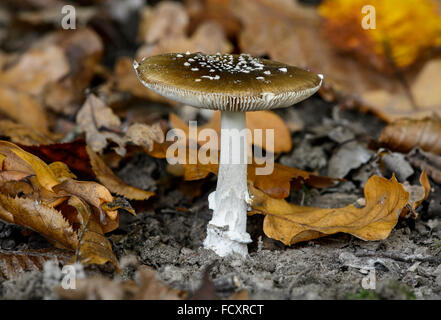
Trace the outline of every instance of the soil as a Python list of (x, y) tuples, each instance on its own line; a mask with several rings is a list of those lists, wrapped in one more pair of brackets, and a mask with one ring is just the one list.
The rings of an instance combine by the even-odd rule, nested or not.
[[(345, 234), (339, 234), (287, 247), (278, 241), (267, 238), (262, 231), (262, 216), (251, 216), (248, 220), (248, 229), (254, 241), (249, 247), (250, 255), (245, 260), (238, 256), (220, 258), (210, 251), (201, 248), (207, 223), (211, 215), (207, 205), (207, 195), (215, 189), (216, 177), (200, 182), (184, 183), (166, 173), (165, 161), (151, 158), (144, 154), (139, 154), (123, 165), (118, 175), (128, 183), (157, 192), (158, 197), (149, 201), (149, 206), (135, 204), (138, 215), (121, 214), (120, 229), (108, 234), (118, 258), (134, 254), (140, 263), (154, 267), (161, 279), (171, 286), (193, 292), (200, 286), (205, 270), (209, 270), (219, 296), (227, 297), (240, 288), (246, 289), (252, 299), (441, 299), (441, 293), (441, 196), (440, 187), (433, 183), (434, 191), (418, 212), (419, 218), (400, 221), (386, 240), (366, 242)], [(297, 107), (279, 111), (288, 124), (302, 129), (293, 133), (294, 149), (277, 160), (282, 163), (326, 175), (332, 158), (345, 143), (356, 141), (366, 152), (369, 141), (376, 138), (384, 124), (374, 116), (340, 108), (324, 102), (318, 98), (312, 98)], [(324, 207), (341, 207), (354, 202), (363, 196), (362, 187), (369, 174), (380, 172), (389, 178), (390, 173), (381, 168), (374, 161), (352, 160), (353, 169), (346, 174), (347, 181), (334, 187), (321, 190), (303, 188), (291, 194), (289, 200), (294, 203)], [(57, 299), (51, 288), (59, 283), (60, 271), (57, 265), (47, 264), (42, 272), (37, 271), (22, 273), (17, 279), (0, 282), (0, 299)], [(0, 224), (0, 246), (4, 251), (27, 247), (43, 247), (48, 244), (40, 236), (23, 237), (19, 227)], [(85, 267), (86, 274), (99, 273), (114, 276), (105, 268)], [(125, 279), (133, 278), (133, 268), (126, 266), (118, 277)], [(408, 179), (412, 184), (417, 182), (420, 172), (416, 169)], [(362, 283), (375, 286), (372, 290), (363, 289)], [(367, 281), (375, 273), (375, 283)]]

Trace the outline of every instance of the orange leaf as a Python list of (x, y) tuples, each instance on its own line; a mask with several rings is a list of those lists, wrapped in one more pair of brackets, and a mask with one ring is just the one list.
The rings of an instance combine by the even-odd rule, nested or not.
[[(254, 112), (247, 112), (246, 116), (247, 128), (251, 130), (251, 137), (248, 135), (248, 141), (261, 148), (266, 149), (267, 144), (266, 139), (266, 135), (265, 133), (267, 129), (274, 129), (274, 148), (270, 147), (268, 151), (273, 151), (274, 153), (287, 152), (291, 150), (292, 146), (291, 136), (289, 130), (284, 122), (276, 113), (269, 111), (256, 111)], [(217, 135), (220, 140), (220, 134), (221, 122), (220, 111), (215, 111), (210, 121), (206, 124), (198, 127), (198, 131), (205, 129), (212, 129), (216, 131)], [(171, 127), (183, 130), (189, 138), (189, 128), (178, 116), (170, 112), (169, 119)], [(262, 135), (262, 141), (253, 141), (253, 132), (257, 129), (263, 130)], [(198, 144), (204, 144), (205, 141), (201, 140)], [(220, 141), (218, 141), (218, 146), (220, 145)]]
[(265, 215), (264, 226), (264, 231), (267, 236), (280, 241), (288, 245), (340, 232), (349, 233), (363, 240), (379, 240), (387, 238), (397, 221), (402, 210), (409, 202), (409, 194), (394, 177), (390, 180), (377, 176), (373, 176), (366, 182), (365, 189), (366, 206), (361, 208), (351, 205), (341, 208), (334, 208), (328, 209), (298, 206), (289, 203), (284, 200), (274, 199), (249, 185), (250, 194), (253, 196), (251, 205), (254, 213)]

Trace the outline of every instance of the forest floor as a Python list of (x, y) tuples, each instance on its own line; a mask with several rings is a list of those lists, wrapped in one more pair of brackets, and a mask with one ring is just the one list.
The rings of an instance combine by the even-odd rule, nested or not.
[[(248, 218), (248, 229), (254, 242), (249, 245), (249, 257), (243, 259), (237, 255), (221, 259), (212, 252), (202, 248), (207, 223), (211, 216), (207, 203), (207, 195), (215, 189), (216, 177), (198, 183), (201, 194), (192, 200), (174, 185), (175, 181), (166, 174), (165, 160), (151, 158), (145, 154), (139, 154), (123, 165), (118, 174), (126, 183), (154, 191), (160, 196), (149, 201), (151, 207), (137, 208), (137, 217), (122, 213), (119, 228), (108, 235), (118, 259), (133, 254), (141, 264), (151, 266), (158, 272), (158, 276), (172, 287), (193, 292), (199, 287), (206, 269), (213, 279), (218, 296), (227, 297), (240, 287), (247, 290), (251, 299), (441, 299), (441, 188), (432, 182), (433, 191), (423, 205), (418, 208), (418, 219), (401, 220), (386, 240), (366, 242), (346, 234), (339, 234), (290, 246), (286, 246), (265, 236), (262, 230), (263, 217), (255, 215)], [(278, 112), (289, 125), (300, 125), (301, 129), (293, 134), (294, 149), (277, 160), (281, 163), (331, 176), (329, 162), (338, 143), (347, 137), (347, 143), (355, 143), (362, 148), (353, 148), (351, 159), (341, 159), (341, 167), (332, 170), (345, 170), (344, 166), (351, 167), (359, 149), (369, 152), (362, 137), (377, 138), (384, 124), (372, 115), (338, 108), (315, 97), (294, 107)], [(373, 162), (356, 165), (346, 176), (346, 182), (321, 190), (303, 188), (291, 194), (290, 201), (294, 203), (322, 207), (343, 207), (363, 197), (362, 185), (368, 175), (379, 170)], [(34, 271), (21, 274), (17, 279), (0, 282), (0, 299), (57, 299), (51, 288), (60, 283), (54, 282), (53, 268), (46, 268), (43, 272)], [(22, 236), (20, 227), (0, 223), (0, 249), (11, 251), (24, 247), (42, 248), (49, 244), (37, 234), (27, 237)], [(85, 273), (113, 276), (105, 267), (85, 267)], [(117, 277), (128, 280), (134, 276), (134, 268), (127, 265)], [(412, 183), (417, 183), (420, 171), (416, 170), (408, 180)], [(155, 184), (159, 180), (168, 182)]]

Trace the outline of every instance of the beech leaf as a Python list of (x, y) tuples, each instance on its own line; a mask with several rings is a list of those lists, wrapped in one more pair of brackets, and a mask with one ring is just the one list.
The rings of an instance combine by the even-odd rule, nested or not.
[(379, 240), (387, 238), (393, 228), (396, 224), (402, 211), (407, 205), (411, 205), (409, 193), (405, 189), (394, 177), (390, 180), (377, 176), (372, 176), (366, 183), (364, 192), (367, 205), (361, 208), (351, 205), (341, 208), (320, 208), (297, 206), (280, 199), (274, 199), (250, 185), (249, 189), (252, 200), (251, 206), (254, 213), (265, 215), (263, 228), (266, 235), (271, 238), (282, 241), (287, 246), (298, 242), (305, 241), (340, 232), (348, 233), (363, 240)]

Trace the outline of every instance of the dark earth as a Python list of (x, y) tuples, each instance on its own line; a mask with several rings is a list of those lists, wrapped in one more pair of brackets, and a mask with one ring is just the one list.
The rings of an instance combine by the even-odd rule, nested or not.
[[(157, 270), (159, 277), (172, 287), (194, 292), (200, 285), (204, 273), (207, 269), (215, 284), (218, 296), (225, 297), (240, 289), (246, 289), (251, 299), (441, 299), (441, 188), (431, 180), (433, 192), (418, 210), (418, 218), (400, 221), (386, 240), (366, 242), (345, 234), (338, 234), (288, 247), (277, 241), (268, 238), (262, 233), (262, 216), (251, 216), (248, 220), (248, 229), (254, 241), (249, 247), (250, 255), (245, 260), (237, 256), (221, 258), (201, 247), (210, 213), (207, 206), (207, 195), (215, 189), (216, 178), (195, 182), (183, 182), (167, 173), (165, 160), (154, 159), (145, 154), (138, 154), (127, 163), (123, 163), (118, 175), (128, 183), (156, 192), (159, 196), (148, 201), (149, 206), (135, 204), (138, 213), (136, 217), (121, 212), (120, 228), (108, 235), (118, 258), (133, 255), (142, 264), (150, 266)], [(385, 124), (372, 115), (331, 105), (316, 96), (295, 107), (277, 111), (293, 130), (294, 150), (276, 160), (284, 164), (330, 176), (345, 176), (347, 181), (330, 188), (318, 190), (305, 187), (292, 193), (289, 199), (292, 203), (323, 207), (343, 207), (363, 197), (362, 187), (370, 175), (379, 174), (389, 178), (392, 170), (406, 176), (407, 160), (380, 165), (375, 151), (368, 148), (378, 137)], [(14, 280), (0, 281), (0, 299), (57, 299), (51, 288), (59, 284), (59, 266), (47, 265), (43, 272), (36, 271), (24, 273)], [(3, 252), (29, 248), (43, 248), (50, 245), (36, 233), (25, 237), (19, 227), (0, 223), (0, 247)], [(119, 275), (114, 275), (105, 267), (85, 267), (86, 274), (100, 273), (110, 277), (129, 279), (135, 274), (132, 266), (126, 266)], [(412, 184), (417, 184), (421, 172), (413, 167), (413, 173), (406, 179)], [(373, 285), (374, 289), (363, 289), (362, 282)], [(345, 149), (351, 151), (338, 155), (337, 151)], [(374, 275), (375, 283), (366, 279)]]

